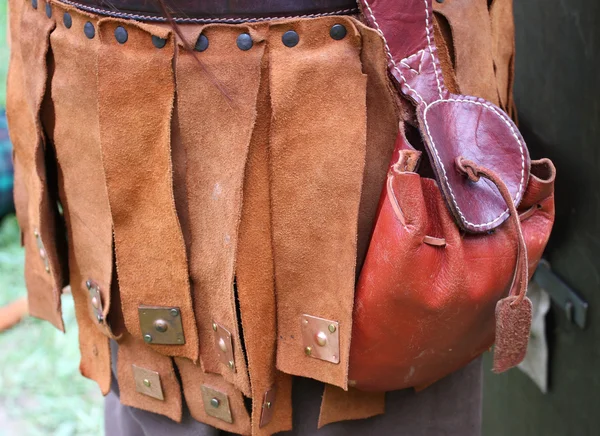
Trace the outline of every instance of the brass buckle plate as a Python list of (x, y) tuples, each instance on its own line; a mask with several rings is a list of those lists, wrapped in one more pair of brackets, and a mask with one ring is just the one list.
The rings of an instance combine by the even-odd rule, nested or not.
[(44, 263), (45, 271), (50, 274), (50, 269), (48, 257), (40, 235), (37, 229), (34, 229), (34, 234), (39, 252), (40, 257)]
[(146, 306), (140, 305), (138, 311), (142, 335), (145, 342), (153, 344), (157, 344), (180, 345), (185, 344), (185, 339), (182, 325), (180, 309), (176, 307), (168, 307)]
[(102, 298), (98, 284), (91, 280), (86, 280), (86, 287), (89, 292), (91, 312), (95, 321), (102, 323), (104, 319), (103, 306), (102, 302)]
[(201, 389), (205, 410), (208, 415), (216, 418), (228, 423), (233, 423), (228, 397), (225, 393), (224, 393), (202, 384)]
[(231, 333), (225, 328), (221, 325), (213, 321), (213, 328), (215, 345), (219, 355), (220, 361), (230, 369), (235, 372), (236, 371), (233, 351), (233, 347)]
[(261, 417), (260, 418), (259, 428), (261, 428), (268, 424), (271, 420), (273, 416), (274, 412), (274, 404), (276, 395), (276, 391), (275, 386), (267, 391), (265, 393), (262, 405)]
[(340, 361), (339, 352), (339, 326), (338, 322), (325, 319), (304, 314), (301, 318), (301, 323), (305, 354), (310, 357), (327, 361), (338, 365)]
[(157, 399), (162, 401), (164, 398), (159, 373), (148, 369), (132, 365), (132, 369), (134, 377), (137, 392)]

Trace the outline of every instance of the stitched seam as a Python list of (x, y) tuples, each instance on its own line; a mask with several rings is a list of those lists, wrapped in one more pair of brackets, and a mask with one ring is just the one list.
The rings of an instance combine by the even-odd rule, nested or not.
[(414, 89), (408, 84), (407, 80), (393, 58), (391, 51), (386, 38), (377, 21), (372, 10), (368, 0), (362, 0), (367, 8), (372, 21), (375, 26), (377, 31), (381, 36), (383, 40), (386, 49), (386, 53), (395, 70), (396, 70), (404, 82), (403, 84), (417, 97), (420, 102), (424, 102), (423, 97)]
[[(288, 16), (256, 17), (258, 18), (217, 18), (213, 19), (209, 18), (173, 18), (176, 23), (196, 23), (200, 24), (207, 23), (228, 23), (232, 24), (280, 19), (305, 18), (315, 18), (325, 16), (353, 14), (359, 12), (358, 8), (352, 8), (317, 14), (294, 15)], [(143, 21), (162, 22), (167, 22), (166, 17), (139, 14), (135, 14), (108, 10), (85, 5), (69, 0), (57, 0), (61, 3), (64, 3), (85, 11), (118, 18), (134, 19)]]
[(427, 119), (427, 112), (430, 108), (439, 103), (453, 102), (478, 105), (487, 108), (500, 117), (505, 124), (509, 127), (513, 136), (519, 144), (521, 156), (521, 178), (518, 190), (514, 200), (517, 204), (521, 197), (524, 184), (525, 174), (525, 162), (524, 145), (512, 126), (502, 114), (495, 109), (492, 105), (470, 100), (458, 99), (452, 99), (442, 100), (444, 99), (433, 102), (426, 107), (423, 116), (428, 135), (431, 140), (431, 144), (438, 161), (440, 164), (444, 178), (453, 202), (458, 212), (464, 223), (474, 228), (486, 227), (495, 223), (504, 217), (509, 212), (508, 208), (494, 220), (481, 224), (472, 223), (466, 219), (459, 206), (451, 186), (443, 163), (439, 155), (432, 136)]
[(442, 89), (437, 67), (437, 64), (433, 53), (433, 49), (432, 45), (430, 32), (429, 13), (429, 6), (428, 2), (432, 0), (424, 0), (426, 13), (425, 20), (426, 33), (430, 54), (438, 88), (439, 95), (440, 99), (443, 99)]

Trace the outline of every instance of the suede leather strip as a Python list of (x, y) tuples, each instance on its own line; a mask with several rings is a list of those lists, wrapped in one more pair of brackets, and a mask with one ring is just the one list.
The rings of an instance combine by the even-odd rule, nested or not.
[[(182, 412), (181, 388), (174, 368), (173, 359), (158, 353), (146, 345), (142, 339), (135, 338), (126, 332), (119, 342), (117, 372), (117, 376), (119, 384), (121, 404), (166, 416), (177, 422), (181, 422)], [(160, 400), (138, 392), (136, 387), (132, 365), (159, 373), (161, 387), (164, 399)]]
[[(220, 375), (216, 374), (205, 373), (201, 366), (195, 364), (188, 359), (178, 358), (174, 358), (184, 387), (184, 394), (191, 416), (198, 421), (212, 426), (218, 429), (225, 431), (243, 435), (251, 435), (251, 430), (250, 417), (246, 409), (242, 393)], [(203, 385), (207, 386), (227, 395), (233, 422), (229, 423), (209, 415), (206, 413), (201, 390)]]
[(467, 95), (478, 96), (499, 105), (494, 69), (494, 62), (492, 56), (492, 36), (488, 6), (488, 0), (447, 0), (441, 3), (433, 1), (433, 10), (443, 15), (447, 20), (450, 26), (452, 34), (455, 59), (455, 71), (457, 80), (461, 87), (461, 92)]
[[(195, 310), (198, 315), (198, 328), (203, 366), (207, 372), (220, 374), (249, 397), (251, 392), (235, 307), (234, 274), (238, 240), (238, 231), (242, 207), (242, 190), (248, 150), (256, 115), (256, 102), (261, 72), (261, 63), (265, 46), (261, 32), (245, 26), (210, 25), (203, 28), (202, 32), (210, 41), (210, 48), (201, 53), (195, 53), (212, 76), (216, 77), (226, 94), (215, 85), (211, 78), (200, 66), (192, 53), (180, 49), (176, 65), (179, 130), (181, 141), (186, 150), (187, 174), (186, 180), (191, 244), (190, 251), (190, 271), (195, 301)], [(213, 321), (221, 325), (232, 334), (235, 371), (220, 361), (218, 348), (214, 341)], [(249, 33), (254, 39), (251, 50), (243, 51), (236, 48), (236, 39), (240, 33)]]
[[(252, 391), (252, 435), (268, 435), (292, 429), (291, 384), (291, 376), (276, 371), (275, 356), (277, 336), (276, 311), (270, 206), (269, 153), (269, 139), (271, 114), (269, 88), (269, 75), (268, 52), (263, 57), (261, 79), (257, 102), (257, 116), (249, 148), (244, 185), (244, 199), (240, 226), (236, 272), (237, 291)], [(260, 427), (264, 404), (263, 399), (267, 391), (275, 388), (275, 399), (272, 404), (272, 419), (265, 425)]]
[(398, 132), (399, 112), (396, 102), (396, 92), (389, 79), (387, 68), (387, 61), (383, 39), (377, 32), (361, 23), (354, 22), (360, 33), (362, 41), (361, 54), (362, 71), (367, 77), (366, 101), (367, 135), (364, 175), (359, 212), (357, 254), (357, 274), (359, 273), (366, 254), (375, 220), (380, 195), (385, 183), (386, 172), (391, 159), (395, 141)]
[(64, 195), (62, 199), (64, 205), (68, 203), (69, 212), (66, 216), (70, 228), (71, 268), (79, 271), (79, 281), (71, 280), (72, 294), (80, 294), (84, 300), (88, 299), (88, 313), (96, 326), (108, 336), (113, 336), (106, 322), (99, 322), (91, 309), (91, 300), (85, 281), (90, 280), (97, 284), (100, 290), (104, 319), (108, 316), (110, 309), (110, 292), (113, 260), (112, 255), (112, 222), (104, 178), (100, 146), (96, 83), (98, 38), (88, 39), (83, 35), (85, 23), (90, 22), (96, 27), (97, 21), (92, 15), (81, 13), (76, 8), (64, 8), (58, 4), (53, 6), (57, 16), (61, 18), (66, 11), (72, 16), (72, 27), (68, 30), (60, 20), (51, 37), (51, 45), (54, 56), (54, 71), (52, 79), (51, 94), (55, 115), (54, 119), (53, 140), (63, 180)]
[[(367, 142), (366, 159), (359, 217), (358, 246), (357, 264), (362, 265), (368, 246), (377, 211), (380, 193), (385, 184), (386, 171), (392, 158), (395, 140), (398, 134), (399, 116), (387, 70), (387, 62), (384, 43), (380, 35), (375, 31), (361, 24), (356, 24), (362, 36), (361, 58), (363, 71), (367, 76)], [(347, 391), (331, 385), (325, 385), (318, 424), (319, 428), (327, 424), (344, 420), (362, 419), (385, 413), (385, 393), (362, 392), (351, 388)]]
[[(15, 0), (11, 4), (11, 34), (16, 36), (13, 40), (7, 91), (7, 116), (14, 149), (14, 162), (16, 179), (15, 202), (25, 248), (25, 279), (28, 292), (29, 311), (31, 315), (49, 321), (60, 330), (64, 330), (61, 309), (60, 294), (66, 282), (66, 246), (60, 228), (60, 222), (56, 205), (56, 192), (52, 192), (46, 170), (44, 136), (40, 119), (40, 111), (46, 90), (47, 74), (46, 60), (49, 46), (49, 36), (55, 25), (53, 21), (48, 19), (39, 7), (35, 9), (29, 4), (19, 4)], [(48, 273), (36, 241), (35, 232), (39, 233), (50, 269)]]
[[(110, 291), (112, 272), (112, 224), (103, 174), (99, 140), (96, 82), (96, 60), (98, 41), (83, 37), (83, 27), (86, 21), (96, 22), (93, 16), (82, 14), (71, 8), (53, 5), (54, 16), (61, 17), (67, 10), (72, 16), (72, 28), (67, 30), (61, 19), (51, 37), (51, 46), (54, 57), (49, 99), (44, 114), (49, 136), (55, 146), (60, 172), (60, 196), (68, 231), (71, 293), (74, 300), (78, 324), (81, 355), (80, 369), (83, 375), (96, 381), (105, 395), (109, 392), (111, 379), (109, 337), (113, 335), (106, 321), (110, 307)], [(86, 280), (93, 280), (100, 288), (104, 319), (100, 323), (92, 310), (90, 294), (86, 286)]]
[[(98, 22), (100, 45), (98, 52), (98, 97), (100, 138), (106, 183), (113, 221), (115, 249), (124, 319), (127, 330), (138, 339), (142, 338), (138, 314), (139, 305), (179, 307), (186, 343), (182, 345), (150, 345), (154, 350), (163, 354), (198, 359), (198, 341), (195, 317), (192, 307), (185, 246), (174, 203), (170, 139), (171, 117), (174, 98), (173, 56), (175, 44), (170, 32), (158, 27), (144, 26), (119, 20), (103, 19)], [(128, 40), (123, 45), (117, 42), (114, 33), (117, 26), (123, 26), (128, 32)], [(155, 47), (151, 39), (152, 35), (167, 39), (164, 48)]]
[(324, 391), (320, 412), (318, 424), (318, 429), (331, 423), (348, 420), (364, 419), (385, 413), (385, 392), (370, 392), (360, 391), (354, 388), (350, 388), (346, 391), (331, 385), (326, 385)]
[(513, 0), (494, 0), (491, 5), (489, 10), (491, 25), (492, 55), (500, 105), (512, 117), (513, 102), (512, 97), (512, 92), (514, 80), (515, 38), (514, 18), (513, 13)]
[[(361, 37), (352, 20), (344, 17), (325, 18), (272, 25), (269, 36), (272, 116), (271, 129), (271, 181), (273, 240), (277, 297), (277, 368), (284, 372), (312, 378), (346, 388), (351, 329), (357, 246), (357, 230), (366, 148), (366, 77), (363, 73), (360, 59)], [(335, 364), (307, 356), (304, 351), (300, 318), (304, 314), (339, 322), (340, 364)], [(282, 34), (293, 29), (301, 36), (298, 44), (293, 49), (282, 44)], [(347, 35), (340, 41), (330, 38), (327, 29), (339, 22), (347, 28)]]

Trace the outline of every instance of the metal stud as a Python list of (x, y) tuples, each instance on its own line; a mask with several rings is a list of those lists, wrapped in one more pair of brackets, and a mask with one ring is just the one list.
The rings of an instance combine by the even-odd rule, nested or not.
[(201, 34), (200, 34), (195, 45), (194, 49), (199, 52), (203, 52), (204, 51), (208, 48), (209, 44), (209, 40), (208, 39), (205, 35)]
[(249, 50), (253, 47), (253, 42), (251, 36), (247, 33), (241, 33), (237, 38), (236, 43), (239, 49), (245, 51)]
[(210, 401), (210, 405), (215, 408), (218, 408), (220, 404), (220, 401), (216, 398), (212, 398)]
[(292, 30), (285, 32), (282, 36), (282, 41), (284, 45), (291, 48), (297, 45), (299, 41), (299, 37), (298, 33)]
[(152, 42), (155, 47), (160, 49), (164, 47), (165, 47), (167, 41), (165, 38), (161, 38), (153, 35), (152, 38)]
[(216, 332), (218, 328), (217, 324), (213, 322), (212, 325), (213, 332), (214, 331)]
[(99, 303), (98, 298), (94, 296), (91, 300), (91, 303), (94, 308), (97, 309), (99, 308)]
[(84, 33), (88, 39), (93, 39), (95, 36), (95, 28), (93, 24), (89, 21), (87, 21), (84, 26)]
[(335, 325), (334, 324), (330, 324), (328, 327), (328, 329), (331, 333), (335, 333), (337, 329)]
[(166, 332), (168, 328), (168, 324), (165, 320), (161, 319), (157, 319), (159, 320), (154, 321), (154, 327), (156, 331), (162, 333)]
[(92, 286), (92, 284), (90, 280), (87, 280), (86, 282), (86, 286), (88, 290), (91, 290)]
[(151, 335), (149, 334), (145, 334), (144, 337), (144, 341), (147, 343), (151, 343), (153, 339)]
[(151, 383), (150, 380), (146, 379), (145, 380), (144, 378), (143, 383), (146, 387), (151, 387)]
[(32, 0), (31, 3), (33, 8), (36, 9), (37, 9), (38, 5), (38, 1), (36, 0)]
[(67, 12), (65, 12), (63, 16), (63, 23), (66, 28), (69, 29), (72, 27), (72, 19), (71, 15)]
[(227, 352), (227, 347), (224, 339), (222, 338), (220, 338), (218, 342), (219, 347), (223, 353)]
[(121, 26), (117, 26), (119, 27), (116, 27), (114, 32), (115, 38), (120, 44), (124, 44), (128, 39), (128, 34), (127, 30), (123, 27)]
[(311, 356), (312, 352), (312, 347), (308, 346), (306, 347), (305, 348), (305, 353), (307, 356)]
[(331, 27), (330, 31), (330, 35), (332, 39), (337, 40), (341, 40), (346, 36), (347, 32), (347, 30), (345, 26), (341, 24), (336, 24)]
[(176, 317), (179, 316), (179, 309), (175, 308), (171, 308), (173, 309), (170, 309), (170, 313), (172, 317)]
[(52, 16), (52, 9), (49, 3), (46, 3), (45, 8), (45, 12), (48, 18), (51, 18)]
[(322, 347), (326, 345), (327, 343), (327, 335), (323, 332), (319, 332), (316, 336), (316, 341), (318, 345)]

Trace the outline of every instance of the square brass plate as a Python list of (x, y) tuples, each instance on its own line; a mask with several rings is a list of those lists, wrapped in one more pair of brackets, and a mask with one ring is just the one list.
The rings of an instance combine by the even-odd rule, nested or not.
[(143, 339), (148, 343), (153, 344), (157, 344), (180, 345), (185, 344), (185, 340), (179, 308), (173, 307), (139, 306), (138, 310), (141, 330)]
[(104, 317), (103, 310), (102, 298), (100, 290), (99, 285), (91, 280), (87, 280), (86, 284), (88, 288), (90, 300), (90, 305), (93, 319), (98, 322), (102, 322)]
[(202, 384), (201, 389), (205, 410), (208, 415), (216, 418), (228, 423), (233, 423), (228, 397), (225, 393), (224, 393)]
[(273, 416), (274, 412), (274, 405), (276, 393), (276, 389), (274, 387), (265, 392), (264, 399), (262, 404), (262, 408), (259, 426), (261, 428), (268, 424), (271, 420)]
[(338, 322), (304, 314), (301, 318), (301, 323), (303, 339), (303, 344), (306, 355), (315, 358), (327, 361), (332, 363), (339, 364), (340, 360), (339, 355), (339, 326)]
[(215, 346), (219, 354), (220, 361), (230, 369), (235, 372), (235, 363), (233, 351), (233, 347), (231, 334), (228, 330), (218, 323), (214, 322), (213, 325), (214, 336)]
[(132, 369), (134, 377), (137, 392), (160, 400), (164, 400), (159, 373), (148, 369), (132, 365)]

